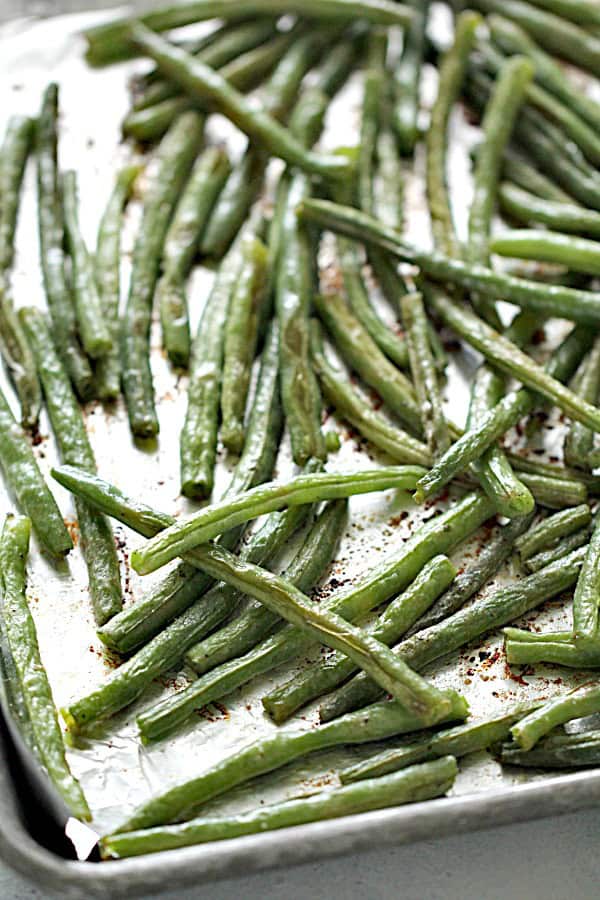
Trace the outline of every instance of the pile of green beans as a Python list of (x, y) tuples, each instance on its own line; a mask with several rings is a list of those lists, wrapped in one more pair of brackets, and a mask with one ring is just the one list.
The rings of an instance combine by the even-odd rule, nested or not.
[[(133, 78), (132, 103), (121, 125), (124, 153), (113, 175), (93, 250), (87, 244), (86, 189), (76, 170), (64, 171), (58, 84), (45, 88), (38, 118), (11, 117), (0, 150), (0, 349), (21, 411), (15, 422), (11, 392), (0, 392), (0, 469), (21, 514), (7, 514), (0, 538), (0, 704), (74, 816), (89, 820), (92, 811), (69, 765), (25, 590), (30, 531), (66, 580), (73, 541), (45, 477), (37, 423), (49, 421), (59, 461), (51, 475), (73, 498), (97, 637), (110, 653), (111, 670), (100, 683), (85, 686), (59, 710), (71, 739), (92, 742), (131, 716), (139, 741), (148, 746), (195, 727), (200, 710), (236, 695), (252, 710), (251, 688), (270, 720), (268, 736), (247, 742), (135, 807), (99, 844), (102, 858), (120, 858), (225, 839), (443, 796), (451, 789), (463, 756), (488, 750), (503, 765), (556, 768), (596, 765), (600, 759), (599, 732), (570, 733), (569, 722), (600, 712), (600, 688), (581, 673), (600, 668), (600, 517), (597, 513), (600, 416), (600, 106), (561, 61), (600, 76), (600, 14), (590, 0), (473, 0), (472, 9), (455, 9), (452, 38), (441, 49), (428, 0), (192, 0), (86, 29), (87, 59), (95, 67), (145, 57), (153, 67)], [(180, 512), (160, 512), (100, 477), (89, 404), (108, 416), (127, 414), (135, 452), (157, 453), (160, 428), (153, 376), (160, 371), (186, 403), (178, 431)], [(529, 694), (474, 719), (447, 660), (489, 636), (503, 637), (507, 665), (551, 665), (577, 672), (576, 688)], [(232, 815), (213, 815), (203, 804), (319, 750), (386, 741), (339, 770), (329, 788)], [(30, 156), (36, 161), (40, 275), (47, 312), (20, 302), (18, 224)], [(141, 536), (124, 558), (140, 577), (165, 569), (125, 608), (112, 518)], [(354, 146), (332, 144), (329, 118), (356, 79), (359, 91)], [(369, 532), (395, 537), (393, 550), (373, 566), (355, 511), (363, 494), (379, 494), (379, 510), (367, 515)], [(458, 181), (454, 141), (467, 116), (481, 136), (468, 161), (472, 191)], [(572, 625), (513, 627), (548, 599), (564, 607), (572, 595)], [(422, 74), (436, 67), (437, 83), (427, 126), (421, 113)], [(562, 456), (545, 461), (545, 429), (560, 429)], [(432, 250), (414, 216), (419, 193), (425, 202)], [(456, 403), (459, 369), (470, 394), (462, 419)], [(215, 18), (198, 39), (175, 29)], [(164, 363), (153, 352), (154, 319), (161, 326)], [(359, 575), (346, 580), (346, 559), (358, 548)], [(178, 688), (159, 696), (159, 683), (176, 671)], [(217, 138), (220, 116), (242, 139)], [(221, 489), (220, 459), (233, 464), (226, 490)], [(129, 244), (133, 248), (126, 295), (121, 282)], [(371, 463), (355, 464), (350, 442), (357, 442)], [(306, 717), (280, 728), (305, 707)]]

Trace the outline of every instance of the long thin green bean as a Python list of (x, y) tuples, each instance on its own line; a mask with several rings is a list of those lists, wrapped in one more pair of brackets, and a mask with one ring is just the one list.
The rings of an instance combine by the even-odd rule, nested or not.
[(58, 86), (52, 82), (45, 91), (36, 131), (38, 225), (40, 249), (40, 259), (46, 298), (52, 322), (54, 338), (79, 397), (83, 400), (91, 399), (93, 391), (93, 373), (89, 362), (83, 351), (79, 339), (73, 301), (66, 281), (64, 251), (64, 226), (60, 196), (57, 153), (58, 131)]
[[(91, 472), (95, 471), (95, 460), (82, 415), (65, 370), (53, 344), (50, 332), (42, 314), (33, 308), (24, 308), (21, 312), (21, 320), (33, 351), (44, 393), (45, 401), (61, 459), (67, 465), (78, 466)], [(83, 502), (76, 500), (76, 506), (82, 551), (88, 572), (90, 598), (95, 621), (101, 626), (121, 609), (123, 602), (118, 558), (113, 533), (108, 519)]]
[(584, 504), (558, 513), (544, 519), (516, 540), (515, 547), (522, 562), (524, 562), (541, 551), (547, 549), (555, 544), (562, 538), (591, 523), (591, 512), (588, 505)]
[(121, 858), (216, 840), (220, 840), (323, 820), (401, 804), (426, 800), (445, 794), (453, 784), (458, 769), (454, 757), (446, 756), (437, 760), (414, 766), (400, 773), (354, 785), (326, 790), (230, 818), (215, 818), (195, 819), (186, 824), (108, 836), (102, 840), (102, 851), (105, 856)]
[(147, 574), (187, 551), (210, 540), (228, 529), (264, 514), (292, 505), (351, 496), (356, 494), (388, 489), (409, 490), (423, 474), (423, 468), (416, 466), (391, 466), (383, 469), (370, 469), (349, 473), (328, 472), (296, 476), (286, 482), (273, 482), (258, 486), (238, 497), (205, 507), (180, 523), (172, 525), (133, 553), (131, 559), (133, 567), (141, 574)]
[(259, 329), (259, 321), (265, 317), (261, 309), (267, 300), (268, 262), (268, 250), (262, 243), (256, 240), (243, 251), (244, 257), (239, 278), (231, 297), (224, 331), (223, 368), (221, 391), (221, 440), (228, 451), (239, 455), (244, 446), (244, 418), (247, 398)]
[(600, 242), (561, 233), (530, 229), (514, 229), (494, 236), (490, 243), (491, 251), (500, 255), (549, 262), (564, 265), (568, 268), (594, 275), (600, 274)]
[(341, 784), (347, 784), (366, 779), (377, 778), (410, 766), (450, 754), (456, 758), (485, 749), (496, 743), (509, 737), (511, 726), (531, 710), (531, 704), (521, 704), (497, 717), (471, 722), (438, 732), (407, 744), (385, 750), (340, 772)]
[(559, 696), (549, 701), (512, 726), (511, 734), (521, 749), (530, 750), (543, 737), (555, 728), (573, 719), (580, 718), (600, 712), (600, 687), (595, 685), (584, 685), (564, 695)]
[(535, 572), (557, 560), (565, 556), (573, 550), (585, 545), (589, 542), (591, 531), (590, 527), (584, 527), (566, 537), (561, 539), (553, 546), (546, 550), (543, 550), (530, 557), (524, 564), (525, 569), (529, 572)]
[(136, 44), (159, 65), (164, 72), (187, 92), (209, 102), (251, 138), (261, 143), (270, 154), (283, 158), (288, 164), (297, 166), (310, 174), (315, 174), (327, 178), (343, 178), (349, 174), (350, 169), (349, 160), (339, 155), (326, 155), (307, 150), (284, 128), (271, 116), (262, 110), (255, 108), (217, 72), (141, 25), (135, 25), (130, 28), (130, 33)]
[(21, 189), (26, 163), (32, 148), (36, 124), (32, 119), (21, 116), (13, 116), (9, 119), (0, 152), (0, 349), (17, 392), (21, 408), (21, 419), (24, 426), (30, 428), (36, 426), (41, 405), (41, 393), (34, 362), (13, 306), (10, 285), (10, 275), (14, 258), (14, 242)]
[(210, 220), (211, 214), (230, 170), (230, 163), (225, 151), (218, 147), (208, 147), (196, 160), (188, 181), (183, 189), (165, 237), (162, 259), (162, 276), (157, 286), (157, 295), (165, 348), (173, 366), (186, 366), (189, 360), (190, 346), (189, 324), (185, 282), (191, 268), (203, 234)]
[(534, 195), (507, 181), (501, 184), (499, 190), (499, 199), (502, 210), (512, 218), (529, 225), (542, 224), (555, 231), (600, 237), (600, 213), (594, 210), (585, 209), (572, 203), (560, 202), (545, 199)]
[(395, 94), (392, 119), (394, 130), (402, 154), (408, 156), (412, 155), (419, 136), (418, 121), (420, 95), (421, 72), (426, 43), (426, 32), (429, 3), (422, 4), (411, 3), (418, 13), (405, 33), (405, 40), (401, 56), (394, 73), (394, 84)]
[(502, 764), (524, 767), (546, 768), (550, 769), (579, 768), (586, 766), (596, 767), (600, 760), (600, 743), (598, 731), (562, 735), (558, 734), (549, 736), (541, 740), (531, 751), (523, 751), (513, 741), (503, 743), (494, 748), (495, 755)]
[(95, 276), (105, 322), (106, 322), (112, 339), (112, 348), (96, 362), (95, 375), (95, 388), (100, 400), (114, 400), (119, 396), (121, 367), (119, 347), (119, 336), (120, 274), (121, 236), (123, 225), (123, 210), (132, 192), (140, 167), (136, 165), (130, 165), (125, 167), (117, 174), (113, 188), (99, 226), (94, 257)]
[(27, 559), (31, 524), (29, 518), (8, 516), (5, 520), (0, 541), (0, 568), (3, 591), (2, 606), (3, 624), (28, 713), (37, 753), (55, 787), (73, 814), (82, 820), (91, 820), (91, 814), (80, 784), (72, 774), (65, 756), (65, 749), (49, 682), (40, 656), (35, 625), (25, 593)]
[(600, 522), (596, 522), (588, 545), (584, 563), (578, 580), (573, 599), (573, 634), (575, 645), (584, 649), (598, 641), (600, 575)]
[[(275, 16), (293, 13), (328, 21), (353, 21), (358, 18), (365, 19), (373, 24), (405, 26), (412, 20), (412, 13), (406, 6), (386, 0), (197, 0), (188, 3), (168, 6), (141, 16), (139, 21), (155, 31), (169, 30), (188, 24), (215, 17), (227, 20), (248, 16), (252, 18), (261, 15)], [(130, 26), (133, 20), (127, 17), (88, 29), (84, 33), (87, 44), (86, 60), (92, 65), (106, 65), (134, 55), (135, 51), (130, 39)]]

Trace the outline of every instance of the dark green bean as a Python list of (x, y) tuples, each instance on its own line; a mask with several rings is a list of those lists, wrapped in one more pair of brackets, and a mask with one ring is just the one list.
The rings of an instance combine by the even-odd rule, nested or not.
[(113, 346), (109, 352), (97, 361), (95, 371), (95, 385), (97, 394), (101, 400), (114, 400), (119, 396), (121, 368), (119, 346), (119, 321), (121, 236), (123, 224), (123, 210), (132, 192), (135, 181), (140, 171), (140, 166), (130, 165), (123, 168), (118, 174), (99, 226), (94, 259), (95, 277), (105, 320), (111, 334)]
[(0, 349), (17, 392), (21, 408), (21, 419), (24, 426), (30, 428), (37, 424), (41, 403), (41, 394), (34, 362), (13, 306), (10, 285), (10, 277), (14, 256), (14, 240), (22, 182), (26, 164), (33, 143), (35, 124), (32, 119), (20, 116), (12, 116), (8, 122), (0, 154)]
[(586, 504), (562, 511), (542, 520), (516, 540), (516, 549), (522, 562), (524, 562), (541, 551), (547, 549), (555, 544), (562, 538), (591, 523), (591, 511)]
[(97, 286), (91, 257), (80, 232), (78, 210), (77, 176), (75, 171), (71, 170), (63, 174), (61, 185), (66, 240), (71, 262), (71, 281), (79, 332), (84, 349), (89, 356), (95, 359), (107, 354), (112, 348), (112, 338), (107, 325)]
[(0, 391), (0, 462), (4, 475), (21, 511), (29, 517), (37, 537), (45, 550), (54, 555), (60, 556), (72, 549), (72, 541), (55, 500), (43, 477), (29, 443), (22, 429), (15, 420), (4, 394)]
[(223, 369), (221, 392), (221, 441), (230, 453), (240, 454), (244, 444), (244, 417), (260, 322), (265, 317), (262, 308), (266, 301), (268, 251), (262, 242), (256, 240), (247, 243), (243, 251), (243, 259), (240, 274), (230, 300), (224, 332)]
[(162, 261), (162, 276), (157, 286), (157, 296), (163, 334), (163, 342), (170, 360), (174, 366), (187, 366), (189, 360), (190, 342), (188, 311), (185, 282), (191, 268), (203, 234), (230, 170), (230, 163), (225, 151), (218, 147), (208, 147), (197, 159), (176, 207), (165, 238)]
[(508, 182), (500, 184), (499, 195), (501, 209), (511, 217), (527, 224), (533, 224), (540, 223), (556, 231), (570, 232), (576, 234), (588, 234), (594, 237), (600, 237), (600, 213), (594, 210), (585, 209), (572, 202), (559, 202), (538, 197)]
[[(62, 461), (68, 465), (78, 466), (90, 472), (95, 472), (95, 459), (88, 437), (84, 421), (64, 368), (55, 350), (49, 330), (42, 314), (35, 309), (28, 308), (21, 310), (21, 320), (33, 351), (44, 393), (46, 405)], [(76, 500), (76, 506), (82, 550), (88, 573), (90, 598), (95, 620), (101, 626), (121, 609), (123, 603), (119, 567), (114, 538), (110, 524), (106, 518), (83, 502)]]
[(529, 572), (535, 572), (559, 559), (564, 557), (573, 550), (585, 545), (589, 542), (591, 532), (589, 528), (583, 528), (558, 541), (556, 545), (546, 550), (542, 550), (531, 557), (526, 561), (524, 567)]
[(400, 60), (396, 67), (394, 74), (395, 97), (392, 121), (401, 152), (408, 156), (412, 155), (419, 135), (418, 124), (418, 114), (419, 110), (421, 70), (425, 53), (427, 20), (429, 9), (429, 2), (419, 4), (411, 3), (417, 12), (411, 24), (405, 33), (405, 40)]
[(59, 187), (57, 151), (58, 129), (58, 86), (51, 83), (45, 91), (36, 131), (38, 216), (40, 258), (46, 298), (52, 322), (54, 338), (64, 360), (70, 377), (81, 400), (89, 400), (93, 392), (93, 375), (91, 367), (79, 342), (73, 301), (66, 281), (64, 262), (64, 227)]

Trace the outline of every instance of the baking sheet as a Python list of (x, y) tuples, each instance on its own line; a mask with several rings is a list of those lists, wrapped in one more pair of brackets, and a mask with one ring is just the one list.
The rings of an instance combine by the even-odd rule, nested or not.
[[(85, 64), (79, 30), (113, 14), (92, 12), (38, 20), (34, 18), (11, 21), (0, 29), (0, 131), (11, 113), (36, 114), (47, 82), (56, 79), (61, 89), (60, 167), (78, 169), (82, 227), (90, 247), (117, 168), (130, 158), (131, 149), (121, 143), (119, 124), (129, 105), (127, 85), (132, 73), (145, 70), (143, 60), (94, 71)], [(168, 673), (132, 707), (110, 720), (107, 727), (68, 754), (74, 771), (81, 780), (99, 832), (108, 832), (148, 797), (195, 774), (242, 745), (276, 730), (263, 713), (260, 698), (272, 685), (285, 681), (296, 668), (288, 665), (200, 712), (174, 738), (145, 749), (136, 737), (135, 715), (164, 695), (186, 685), (186, 671)], [(78, 547), (60, 569), (47, 564), (34, 545), (29, 570), (29, 592), (43, 656), (58, 707), (70, 703), (103, 681), (116, 665), (95, 635), (87, 594), (85, 569)], [(122, 402), (110, 412), (95, 404), (85, 409), (86, 421), (101, 475), (163, 510), (182, 515), (195, 507), (178, 495), (178, 436), (186, 406), (186, 378), (170, 370), (161, 350), (159, 331), (153, 328), (153, 368), (161, 431), (156, 449), (144, 452), (132, 442)], [(493, 714), (510, 701), (549, 697), (586, 677), (539, 666), (533, 675), (507, 669), (498, 637), (466, 650), (428, 672), (438, 685), (455, 687), (465, 694), (475, 716)], [(389, 493), (351, 499), (351, 523), (329, 575), (346, 584), (365, 574), (386, 555), (397, 553), (412, 530), (441, 506), (414, 507), (407, 496)], [(246, 809), (335, 781), (335, 769), (376, 751), (374, 745), (313, 755), (206, 806), (206, 812)], [(16, 304), (45, 305), (38, 261), (34, 166), (28, 168), (18, 230), (14, 291)], [(483, 753), (464, 760), (452, 794), (457, 797), (493, 791), (545, 777), (532, 772), (506, 771)], [(450, 175), (459, 229), (464, 233), (470, 188), (468, 150), (478, 135), (457, 109), (451, 123)], [(355, 76), (331, 106), (322, 147), (356, 143), (360, 98), (360, 76)], [(479, 360), (474, 353), (452, 353), (447, 390), (449, 414), (463, 425), (470, 378)], [(417, 177), (406, 177), (406, 232), (417, 243), (429, 242), (428, 223), (422, 190), (423, 149), (417, 153)], [(128, 565), (129, 554), (142, 540), (118, 524), (114, 529), (119, 544), (126, 604), (134, 603), (152, 582), (137, 576)], [(330, 469), (349, 470), (378, 461), (341, 425), (342, 449), (330, 457)], [(192, 321), (196, 322), (210, 287), (213, 272), (200, 266), (194, 272), (189, 292)], [(54, 443), (44, 414), (35, 453), (45, 474), (56, 460)], [(244, 140), (218, 116), (209, 125), (210, 140), (227, 140), (234, 154), (243, 150)], [(526, 620), (564, 628), (569, 614), (558, 600)], [(134, 202), (128, 212), (123, 270), (125, 294), (129, 256), (140, 208)], [(69, 495), (56, 485), (56, 496), (77, 537), (74, 511)], [(326, 241), (321, 254), (325, 284), (336, 273)], [(560, 448), (560, 426), (544, 432), (547, 453)], [(291, 720), (299, 727), (311, 728), (317, 719), (312, 708)], [(215, 497), (228, 481), (229, 463), (220, 458)], [(476, 552), (486, 533), (481, 532), (466, 554), (463, 546), (453, 558), (459, 563)], [(435, 72), (428, 70), (423, 90), (428, 103), (435, 94)], [(281, 476), (291, 471), (288, 447), (284, 444), (277, 469)], [(448, 34), (447, 10), (435, 8), (435, 27)], [(2, 509), (10, 510), (13, 504), (5, 494)], [(13, 400), (13, 393), (4, 378), (2, 386)], [(494, 583), (516, 574), (504, 571)], [(281, 166), (275, 162), (270, 175), (274, 178)]]

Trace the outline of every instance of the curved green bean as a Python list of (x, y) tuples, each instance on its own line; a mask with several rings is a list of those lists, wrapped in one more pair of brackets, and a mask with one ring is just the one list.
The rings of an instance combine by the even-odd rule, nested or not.
[(596, 685), (584, 685), (568, 693), (552, 699), (512, 726), (511, 731), (512, 736), (522, 750), (530, 750), (543, 737), (555, 728), (573, 719), (580, 718), (600, 712), (600, 687)]
[(523, 563), (540, 552), (547, 549), (555, 544), (561, 539), (590, 524), (592, 518), (590, 509), (587, 503), (555, 514), (544, 519), (516, 540), (515, 547)]
[(40, 656), (35, 625), (25, 593), (26, 575), (25, 567), (29, 546), (31, 523), (28, 518), (8, 516), (5, 520), (0, 541), (0, 567), (3, 590), (2, 607), (3, 624), (15, 669), (22, 690), (22, 694), (28, 713), (37, 753), (55, 787), (73, 814), (83, 820), (91, 820), (90, 810), (80, 785), (70, 770), (65, 754), (65, 749), (49, 682)]
[(595, 210), (589, 210), (571, 203), (548, 200), (534, 195), (508, 182), (503, 182), (499, 189), (499, 199), (502, 210), (511, 217), (527, 224), (542, 224), (555, 231), (590, 235), (594, 237), (600, 237), (600, 213)]
[(547, 231), (529, 229), (515, 230), (494, 236), (489, 243), (491, 251), (500, 255), (555, 263), (590, 274), (600, 274), (600, 243), (576, 236)]

